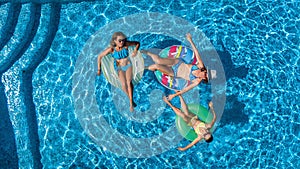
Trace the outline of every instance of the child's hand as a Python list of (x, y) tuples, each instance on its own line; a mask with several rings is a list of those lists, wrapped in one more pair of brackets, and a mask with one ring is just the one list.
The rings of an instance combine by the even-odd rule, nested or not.
[(132, 53), (132, 57), (135, 57), (137, 55), (137, 51), (134, 50)]
[(211, 100), (209, 103), (209, 107), (213, 107), (213, 102)]
[(192, 37), (190, 33), (188, 33), (187, 32), (186, 37), (188, 41), (192, 41)]
[(176, 148), (181, 151), (183, 151), (185, 150), (181, 147)]

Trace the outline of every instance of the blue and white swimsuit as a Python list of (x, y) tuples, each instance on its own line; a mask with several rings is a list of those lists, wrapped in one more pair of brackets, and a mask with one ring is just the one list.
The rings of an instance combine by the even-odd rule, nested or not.
[[(181, 59), (179, 59), (178, 63), (174, 65), (171, 67), (174, 73), (174, 77), (177, 77), (178, 70), (179, 66), (183, 63), (186, 63)], [(189, 75), (190, 81), (191, 81), (197, 78), (197, 77), (192, 74), (193, 71), (199, 69), (196, 65), (193, 65), (191, 68), (190, 74)]]
[(130, 63), (124, 66), (117, 66), (117, 65), (116, 60), (123, 59), (128, 57), (129, 56), (129, 52), (128, 49), (124, 48), (119, 51), (114, 50), (114, 51), (112, 55), (113, 58), (116, 59), (114, 62), (114, 67), (116, 71), (123, 70), (121, 71), (126, 71), (128, 68), (132, 66), (131, 62), (129, 59)]

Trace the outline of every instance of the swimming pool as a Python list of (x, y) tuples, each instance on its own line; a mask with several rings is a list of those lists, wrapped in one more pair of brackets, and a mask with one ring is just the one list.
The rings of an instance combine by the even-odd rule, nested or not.
[[(0, 166), (6, 168), (29, 168), (40, 166), (47, 168), (170, 168), (297, 168), (300, 164), (299, 144), (300, 140), (299, 99), (300, 80), (299, 41), (300, 26), (299, 17), (299, 2), (294, 1), (274, 2), (238, 1), (192, 1), (156, 1), (149, 3), (133, 0), (116, 2), (80, 1), (63, 1), (64, 3), (0, 3), (1, 49), (0, 67), (1, 77), (1, 149)], [(119, 19), (138, 14), (142, 16), (146, 13), (159, 13), (178, 17), (194, 25), (195, 30), (201, 30), (211, 42), (217, 51), (222, 62), (226, 77), (226, 102), (223, 114), (214, 133), (214, 140), (211, 144), (201, 143), (183, 153), (178, 151), (176, 147), (188, 144), (187, 140), (182, 140), (165, 151), (148, 157), (126, 157), (96, 143), (84, 130), (75, 111), (75, 100), (73, 96), (74, 74), (81, 53), (88, 40), (100, 29)], [(127, 103), (116, 99), (116, 93), (120, 94), (120, 99), (125, 97), (119, 89), (113, 88), (103, 76), (96, 77), (94, 88), (100, 116), (117, 131), (130, 138), (151, 138), (161, 134), (173, 127), (175, 117), (168, 107), (151, 112), (151, 110), (150, 96), (158, 100), (163, 93), (167, 95), (170, 91), (165, 89), (156, 81), (152, 72), (145, 71), (142, 80), (136, 85), (134, 98), (139, 101), (137, 110), (154, 114), (156, 118), (143, 122), (134, 121), (132, 116), (126, 111), (119, 110), (118, 105)], [(128, 38), (142, 42), (141, 48), (163, 48), (170, 45), (183, 43), (179, 40), (161, 33), (144, 33), (140, 31)], [(199, 101), (204, 105), (211, 96), (209, 92), (211, 86), (199, 87), (196, 93), (205, 98)], [(119, 145), (115, 148), (121, 152), (129, 144), (124, 141), (124, 145)], [(99, 137), (106, 134), (112, 135), (116, 133), (100, 133)], [(142, 25), (146, 28), (156, 25)], [(94, 63), (93, 59), (83, 61)], [(87, 78), (86, 81), (89, 85), (91, 81)], [(90, 77), (84, 73), (82, 77)], [(108, 144), (113, 141), (106, 140)], [(178, 105), (178, 100), (173, 101)]]

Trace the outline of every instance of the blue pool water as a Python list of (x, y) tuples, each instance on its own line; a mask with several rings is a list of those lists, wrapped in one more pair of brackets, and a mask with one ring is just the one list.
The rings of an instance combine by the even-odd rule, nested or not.
[[(155, 1), (151, 2), (143, 1), (63, 1), (56, 3), (49, 0), (44, 3), (12, 3), (4, 1), (0, 3), (0, 27), (1, 31), (0, 44), (0, 71), (1, 75), (0, 92), (1, 97), (0, 138), (1, 143), (0, 168), (86, 168), (258, 168), (300, 168), (300, 119), (299, 114), (300, 66), (300, 30), (299, 12), (300, 3), (296, 1), (266, 1), (262, 2), (250, 1)], [(88, 116), (94, 114), (92, 102), (79, 102), (83, 99), (89, 99), (88, 91), (78, 97), (74, 97), (77, 89), (81, 90), (74, 81), (80, 62), (95, 66), (96, 56), (82, 58), (81, 55), (90, 39), (96, 35), (100, 37), (99, 44), (90, 44), (99, 47), (91, 52), (96, 53), (107, 46), (109, 41), (101, 38), (110, 37), (112, 32), (102, 33), (98, 31), (117, 20), (134, 15), (142, 17), (150, 13), (158, 13), (181, 18), (194, 26), (194, 32), (201, 30), (215, 48), (223, 65), (226, 78), (226, 103), (221, 110), (214, 136), (214, 141), (210, 144), (200, 143), (185, 152), (178, 151), (176, 147), (188, 145), (188, 141), (178, 137), (178, 133), (172, 132), (175, 116), (169, 107), (163, 106), (155, 112), (150, 109), (152, 105), (161, 106), (160, 97), (172, 93), (157, 82), (152, 72), (145, 70), (143, 78), (135, 87), (134, 98), (138, 104), (136, 111), (145, 114), (146, 122), (135, 120), (142, 117), (131, 113), (124, 108), (128, 103), (123, 92), (109, 84), (102, 74), (98, 78), (87, 73), (95, 73), (89, 67), (81, 70), (82, 84), (94, 84), (93, 88), (98, 115)], [(144, 32), (133, 27), (127, 34), (132, 34), (128, 39), (141, 41), (141, 49), (157, 48), (161, 49), (174, 44), (185, 44), (181, 37), (172, 37), (160, 32)], [(140, 148), (134, 156), (127, 156), (130, 143), (119, 138), (103, 140), (109, 136), (113, 137), (119, 133), (127, 138), (146, 139), (162, 135), (168, 131), (172, 134), (162, 139), (171, 146), (157, 153), (162, 142), (153, 142), (153, 152), (146, 152), (147, 147)], [(84, 124), (80, 123), (80, 117), (76, 110), (92, 108), (85, 114), (91, 119), (101, 118), (115, 131), (106, 133), (107, 128), (101, 128), (94, 139), (87, 131)], [(213, 90), (214, 85), (201, 85), (190, 94), (199, 94), (197, 102), (207, 106), (207, 102), (214, 96), (209, 91)], [(146, 25), (140, 24), (143, 29), (155, 28), (159, 23), (159, 19), (156, 24)], [(125, 20), (128, 25), (132, 23), (139, 25), (133, 20)], [(173, 103), (179, 107), (178, 99), (174, 99)], [(100, 121), (94, 126), (105, 124)], [(169, 25), (163, 31), (174, 25)], [(188, 95), (189, 101), (193, 101)]]

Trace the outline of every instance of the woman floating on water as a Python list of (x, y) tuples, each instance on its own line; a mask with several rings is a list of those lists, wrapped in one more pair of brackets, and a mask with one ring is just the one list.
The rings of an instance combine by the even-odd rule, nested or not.
[(140, 45), (140, 43), (135, 41), (128, 41), (126, 40), (126, 36), (121, 32), (115, 32), (112, 36), (110, 43), (110, 46), (101, 53), (98, 56), (98, 70), (97, 74), (100, 75), (101, 71), (101, 59), (108, 54), (111, 53), (113, 58), (115, 59), (115, 68), (118, 73), (118, 77), (119, 77), (121, 83), (122, 89), (125, 92), (129, 99), (130, 103), (130, 111), (133, 112), (134, 108), (136, 105), (133, 100), (133, 95), (132, 74), (132, 64), (129, 58), (129, 54), (128, 47), (131, 46), (135, 46), (135, 48), (132, 54), (133, 57), (136, 56), (138, 50)]
[(167, 99), (172, 100), (174, 97), (184, 93), (190, 90), (196, 86), (203, 80), (206, 84), (208, 81), (208, 76), (206, 67), (205, 67), (198, 51), (193, 41), (190, 33), (186, 34), (187, 41), (189, 41), (192, 47), (194, 53), (197, 60), (197, 65), (187, 64), (182, 59), (164, 58), (159, 57), (159, 56), (148, 51), (142, 51), (142, 54), (143, 53), (150, 56), (155, 63), (155, 64), (149, 66), (148, 69), (152, 71), (158, 70), (165, 74), (166, 74), (173, 77), (178, 77), (191, 81), (191, 84), (179, 92), (169, 95)]
[(188, 125), (192, 127), (197, 135), (197, 138), (184, 148), (180, 147), (177, 150), (184, 151), (188, 149), (197, 143), (202, 139), (203, 139), (208, 143), (212, 141), (213, 139), (213, 137), (209, 130), (210, 129), (212, 128), (216, 120), (216, 114), (213, 108), (213, 104), (211, 101), (209, 104), (210, 109), (213, 115), (213, 119), (212, 119), (211, 123), (207, 124), (199, 120), (197, 116), (189, 112), (186, 104), (181, 95), (178, 95), (180, 99), (182, 110), (182, 111), (178, 108), (172, 105), (167, 98), (168, 97), (163, 97), (163, 100), (172, 108), (174, 112), (184, 120)]

